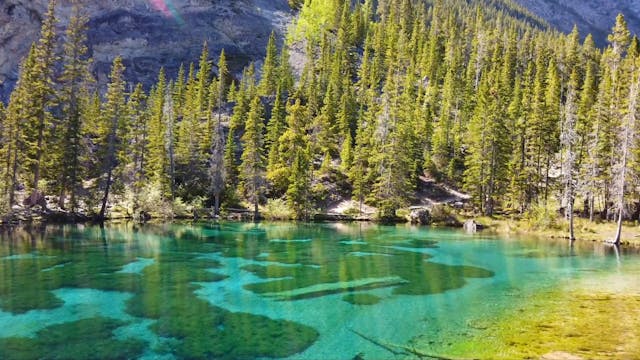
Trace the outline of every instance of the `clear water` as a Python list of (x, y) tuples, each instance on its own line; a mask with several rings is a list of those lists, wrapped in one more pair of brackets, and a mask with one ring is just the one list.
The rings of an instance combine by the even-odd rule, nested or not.
[(613, 249), (590, 243), (571, 248), (564, 242), (504, 239), (483, 235), (469, 235), (458, 231), (402, 226), (387, 227), (368, 224), (221, 223), (149, 225), (65, 226), (16, 231), (0, 235), (0, 359), (60, 358), (85, 359), (104, 358), (178, 359), (241, 358), (344, 359), (387, 359), (396, 355), (386, 344), (408, 345), (415, 337), (431, 338), (434, 344), (457, 342), (480, 328), (483, 320), (497, 316), (539, 290), (552, 288), (568, 280), (615, 274), (640, 274), (640, 256), (630, 253), (616, 254)]

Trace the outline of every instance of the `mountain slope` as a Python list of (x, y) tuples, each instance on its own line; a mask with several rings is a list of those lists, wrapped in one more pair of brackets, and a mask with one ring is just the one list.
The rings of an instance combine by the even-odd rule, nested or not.
[(591, 33), (598, 45), (604, 46), (611, 28), (615, 22), (615, 17), (620, 13), (624, 14), (631, 31), (636, 34), (640, 34), (640, 2), (636, 0), (560, 0), (514, 0), (538, 16), (544, 19), (563, 32), (570, 32), (574, 24), (578, 25), (581, 34)]
[[(104, 83), (110, 65), (115, 55), (122, 55), (127, 69), (126, 78), (132, 82), (141, 82), (148, 85), (154, 82), (159, 67), (164, 66), (170, 76), (175, 75), (181, 63), (187, 65), (198, 58), (204, 41), (208, 42), (211, 54), (217, 54), (224, 47), (233, 71), (240, 71), (249, 61), (261, 59), (270, 33), (273, 29), (281, 36), (290, 16), (290, 10), (286, 0), (175, 0), (171, 1), (119, 0), (108, 1), (87, 0), (82, 2), (90, 18), (88, 35), (91, 54), (94, 58), (95, 71), (100, 83)], [(31, 42), (37, 39), (48, 0), (0, 0), (0, 100), (6, 100), (17, 78), (19, 61), (27, 54)], [(71, 6), (69, 1), (59, 0), (56, 10), (61, 34), (68, 20)]]

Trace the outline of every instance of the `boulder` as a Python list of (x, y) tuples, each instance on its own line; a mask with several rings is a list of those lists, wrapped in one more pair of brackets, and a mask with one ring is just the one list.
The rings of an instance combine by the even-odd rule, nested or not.
[(468, 232), (470, 233), (474, 233), (483, 229), (485, 227), (481, 224), (477, 223), (475, 219), (469, 219), (463, 224), (463, 228)]
[(411, 210), (410, 216), (410, 220), (411, 224), (427, 225), (431, 224), (432, 219), (429, 210), (425, 208), (415, 208)]

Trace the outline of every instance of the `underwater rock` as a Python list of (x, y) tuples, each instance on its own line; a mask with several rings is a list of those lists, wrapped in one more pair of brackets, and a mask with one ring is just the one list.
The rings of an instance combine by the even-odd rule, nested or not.
[(379, 303), (382, 299), (379, 297), (371, 294), (361, 293), (354, 293), (343, 296), (342, 300), (355, 305), (374, 305)]

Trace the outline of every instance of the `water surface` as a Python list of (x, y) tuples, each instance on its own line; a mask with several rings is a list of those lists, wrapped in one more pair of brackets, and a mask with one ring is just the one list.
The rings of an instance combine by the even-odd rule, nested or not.
[(442, 350), (486, 330), (487, 323), (525, 302), (534, 294), (555, 289), (573, 280), (595, 281), (601, 277), (640, 275), (640, 257), (588, 242), (571, 248), (564, 242), (504, 239), (486, 235), (469, 235), (458, 231), (404, 226), (387, 227), (369, 224), (217, 223), (151, 225), (63, 226), (38, 229), (20, 229), (0, 236), (0, 359), (27, 358), (140, 358), (145, 359), (230, 358), (354, 359), (386, 359), (407, 352), (402, 349), (418, 342)]

